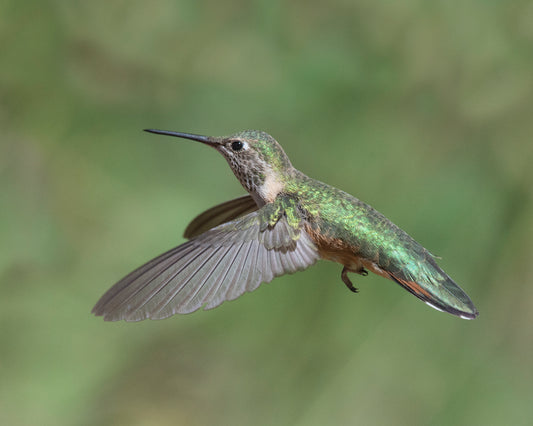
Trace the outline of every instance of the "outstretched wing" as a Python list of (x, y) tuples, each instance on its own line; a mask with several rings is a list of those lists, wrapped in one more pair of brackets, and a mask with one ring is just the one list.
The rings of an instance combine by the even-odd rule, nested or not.
[(254, 291), (262, 282), (270, 282), (274, 277), (304, 269), (316, 262), (319, 257), (316, 247), (306, 232), (282, 211), (276, 209), (277, 219), (265, 214), (266, 206), (258, 211), (212, 229), (163, 254), (137, 269), (118, 282), (105, 293), (92, 310), (94, 314), (110, 321), (122, 320), (135, 321), (146, 319), (162, 319), (177, 313), (191, 313), (203, 306), (208, 310), (227, 300), (233, 300), (247, 291)]
[(246, 195), (215, 206), (202, 213), (195, 218), (191, 222), (187, 227), (184, 233), (185, 238), (190, 239), (221, 224), (235, 219), (257, 210), (258, 206), (250, 195)]

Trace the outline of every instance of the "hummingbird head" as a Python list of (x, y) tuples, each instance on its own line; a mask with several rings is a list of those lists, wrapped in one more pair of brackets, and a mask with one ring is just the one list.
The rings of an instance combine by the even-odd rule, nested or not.
[(290, 160), (276, 140), (265, 132), (254, 130), (247, 130), (223, 137), (210, 137), (186, 133), (148, 129), (144, 129), (148, 132), (178, 137), (198, 141), (211, 146), (221, 153), (227, 161), (235, 175), (246, 190), (251, 194), (258, 204), (262, 205), (273, 200), (284, 188), (287, 176), (294, 170)]

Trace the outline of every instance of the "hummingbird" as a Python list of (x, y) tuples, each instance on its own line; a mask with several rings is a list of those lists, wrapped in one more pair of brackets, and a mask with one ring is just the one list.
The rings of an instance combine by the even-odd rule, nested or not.
[(254, 290), (278, 276), (304, 270), (321, 258), (342, 264), (341, 279), (351, 292), (358, 292), (347, 273), (353, 273), (366, 276), (369, 271), (395, 282), (431, 307), (465, 319), (475, 319), (479, 313), (469, 297), (437, 264), (433, 255), (404, 231), (376, 210), (348, 193), (309, 177), (294, 167), (278, 142), (266, 132), (247, 130), (224, 137), (213, 137), (163, 130), (145, 129), (147, 132), (198, 141), (215, 149), (223, 155), (235, 175), (248, 194), (212, 207), (195, 218), (185, 230), (184, 236), (188, 241), (162, 254), (135, 270), (112, 286), (98, 301), (91, 312), (107, 321), (161, 319), (177, 314), (191, 313), (202, 307), (207, 310)]

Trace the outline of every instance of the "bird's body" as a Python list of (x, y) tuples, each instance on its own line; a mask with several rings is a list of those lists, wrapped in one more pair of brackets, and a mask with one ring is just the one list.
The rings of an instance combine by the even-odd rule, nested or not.
[(366, 275), (368, 270), (398, 283), (432, 307), (468, 319), (475, 318), (478, 313), (470, 299), (436, 263), (433, 256), (410, 236), (373, 208), (347, 193), (311, 178), (294, 168), (278, 143), (267, 133), (247, 130), (221, 139), (182, 133), (148, 130), (152, 132), (197, 140), (214, 147), (224, 155), (237, 178), (250, 194), (214, 207), (198, 216), (184, 232), (189, 241), (146, 264), (117, 283), (100, 300), (92, 311), (108, 320), (135, 320), (164, 318), (173, 314), (191, 312), (203, 306), (207, 309), (217, 306), (225, 300), (231, 300), (280, 275), (305, 269), (321, 258), (343, 264), (342, 281), (353, 291), (357, 291), (347, 276), (347, 271)]

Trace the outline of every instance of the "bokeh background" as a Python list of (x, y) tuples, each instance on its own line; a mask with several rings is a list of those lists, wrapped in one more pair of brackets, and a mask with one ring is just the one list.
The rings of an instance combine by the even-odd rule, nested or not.
[[(533, 142), (533, 4), (528, 1), (294, 1), (65, 1), (9, 0), (0, 3), (0, 288), (0, 423), (6, 425), (509, 425), (529, 425), (533, 420)], [(297, 168), (371, 203), (441, 258), (440, 264), (468, 292), (480, 310), (479, 320), (466, 321), (432, 310), (393, 283), (376, 276), (352, 277), (362, 292), (352, 295), (340, 280), (341, 266), (323, 261), (304, 272), (281, 278), (215, 310), (142, 323), (107, 323), (89, 314), (94, 303), (110, 285), (140, 264), (183, 241), (182, 232), (195, 214), (244, 192), (219, 154), (199, 144), (142, 133), (146, 126), (219, 136), (251, 127), (268, 131), (281, 142)]]

